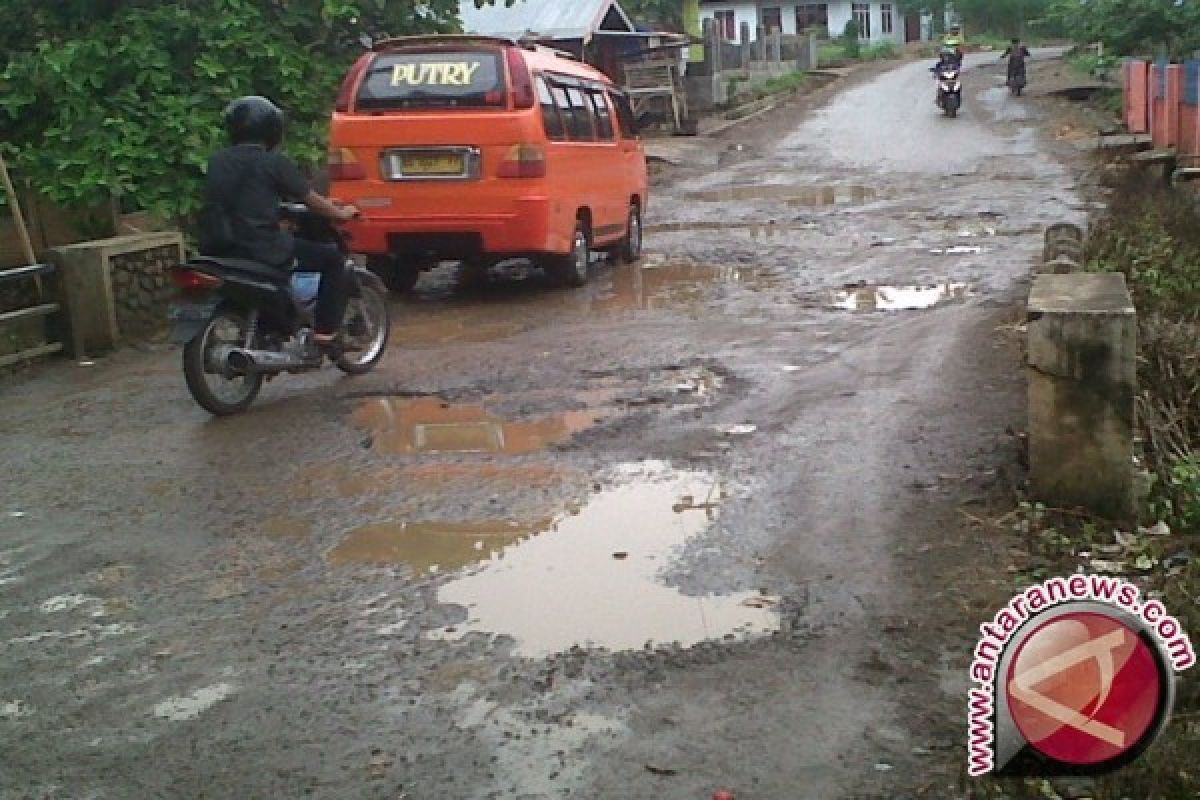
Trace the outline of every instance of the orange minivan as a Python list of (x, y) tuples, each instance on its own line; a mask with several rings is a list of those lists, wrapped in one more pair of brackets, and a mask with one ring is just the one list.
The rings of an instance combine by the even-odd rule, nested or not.
[(560, 51), (493, 37), (440, 35), (384, 40), (361, 58), (344, 79), (335, 107), (330, 140), (329, 171), (332, 197), (357, 205), (363, 215), (347, 226), (353, 248), (396, 291), (411, 289), (421, 271), (447, 260), (486, 265), (510, 258), (529, 257), (559, 283), (578, 287), (587, 281), (591, 251), (601, 250), (630, 261), (640, 258), (648, 185), (646, 161), (628, 98), (606, 75)]

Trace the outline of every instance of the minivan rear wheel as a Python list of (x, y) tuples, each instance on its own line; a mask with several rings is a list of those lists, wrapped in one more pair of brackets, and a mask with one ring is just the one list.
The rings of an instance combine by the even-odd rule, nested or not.
[(631, 264), (636, 262), (641, 258), (643, 241), (643, 231), (642, 220), (639, 206), (635, 203), (630, 206), (628, 215), (626, 236), (620, 246), (614, 250), (618, 261)]
[(393, 255), (372, 255), (367, 258), (367, 268), (379, 277), (391, 292), (399, 294), (405, 294), (412, 291), (419, 279), (421, 270), (417, 264), (397, 257)]
[(572, 251), (564, 256), (553, 256), (546, 264), (546, 269), (553, 281), (560, 285), (572, 287), (582, 287), (587, 283), (590, 264), (590, 244), (585, 223), (582, 219), (577, 221), (573, 237)]

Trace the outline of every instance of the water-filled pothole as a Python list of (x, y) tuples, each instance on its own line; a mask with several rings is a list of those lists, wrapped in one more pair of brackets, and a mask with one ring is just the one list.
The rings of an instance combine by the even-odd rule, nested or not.
[(456, 640), (472, 632), (512, 636), (518, 654), (537, 658), (579, 645), (619, 650), (639, 649), (647, 643), (677, 643), (685, 647), (710, 639), (743, 638), (774, 632), (780, 626), (775, 599), (751, 591), (726, 595), (687, 595), (660, 582), (659, 576), (679, 548), (714, 524), (723, 495), (717, 478), (705, 472), (675, 472), (663, 463), (651, 462), (620, 468), (617, 486), (600, 492), (578, 511), (558, 518), (546, 531), (507, 548), (474, 571), (457, 578), (439, 589), (439, 602), (465, 607), (469, 618), (462, 624), (429, 632), (431, 639)]
[(597, 410), (566, 411), (528, 422), (507, 421), (493, 415), (482, 405), (473, 404), (453, 405), (433, 397), (417, 398), (382, 397), (369, 400), (359, 407), (353, 415), (353, 424), (372, 433), (372, 449), (387, 455), (422, 453), (483, 453), (519, 455), (537, 452), (592, 427), (605, 415)]
[(825, 208), (852, 205), (864, 205), (882, 197), (880, 190), (863, 186), (804, 186), (767, 184), (759, 185), (733, 186), (687, 193), (686, 198), (701, 202), (734, 202), (764, 200), (781, 201), (790, 207), (805, 208)]
[(862, 312), (927, 310), (949, 303), (963, 300), (971, 295), (970, 285), (962, 283), (947, 283), (930, 286), (856, 286), (830, 292), (825, 301), (826, 306), (833, 309)]
[(386, 523), (367, 526), (354, 531), (328, 553), (328, 561), (337, 566), (356, 565), (379, 566), (405, 565), (418, 573), (459, 569), (492, 557), (510, 546), (546, 530), (554, 523), (551, 519), (530, 526), (508, 521), (491, 521), (456, 523)]

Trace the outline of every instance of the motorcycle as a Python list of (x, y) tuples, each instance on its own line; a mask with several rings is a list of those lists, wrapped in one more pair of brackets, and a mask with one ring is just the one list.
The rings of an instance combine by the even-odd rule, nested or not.
[(937, 105), (950, 118), (956, 117), (961, 106), (962, 98), (961, 67), (957, 65), (943, 65), (932, 69), (938, 82)]
[(1023, 91), (1027, 84), (1025, 67), (1013, 68), (1008, 69), (1007, 85), (1012, 95), (1017, 97), (1021, 96)]
[[(290, 276), (263, 264), (245, 259), (201, 256), (175, 267), (171, 274), (179, 295), (170, 307), (171, 341), (184, 345), (182, 362), (186, 384), (196, 403), (216, 417), (243, 413), (257, 397), (264, 383), (284, 373), (295, 374), (321, 370), (326, 356), (312, 342), (312, 324), (321, 273), (294, 272)], [(283, 218), (295, 226), (298, 237), (336, 244), (347, 260), (349, 298), (339, 338), (349, 345), (328, 354), (336, 367), (349, 375), (362, 375), (372, 370), (383, 357), (391, 333), (386, 289), (378, 277), (350, 260), (346, 239), (333, 223), (300, 205), (282, 205)]]

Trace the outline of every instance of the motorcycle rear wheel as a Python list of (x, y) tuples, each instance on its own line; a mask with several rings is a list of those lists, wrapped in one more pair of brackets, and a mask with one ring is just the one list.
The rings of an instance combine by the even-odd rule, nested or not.
[(390, 321), (387, 297), (381, 287), (364, 282), (358, 295), (350, 298), (345, 314), (343, 325), (343, 336), (354, 343), (359, 348), (352, 352), (344, 352), (336, 358), (335, 364), (344, 373), (357, 376), (370, 372), (384, 356), (390, 336)]
[(185, 381), (190, 393), (197, 404), (214, 416), (230, 416), (244, 412), (256, 399), (263, 385), (262, 374), (229, 375), (216, 363), (213, 354), (217, 347), (237, 347), (244, 346), (247, 322), (242, 316), (227, 309), (218, 309), (199, 334), (185, 345), (182, 358)]

